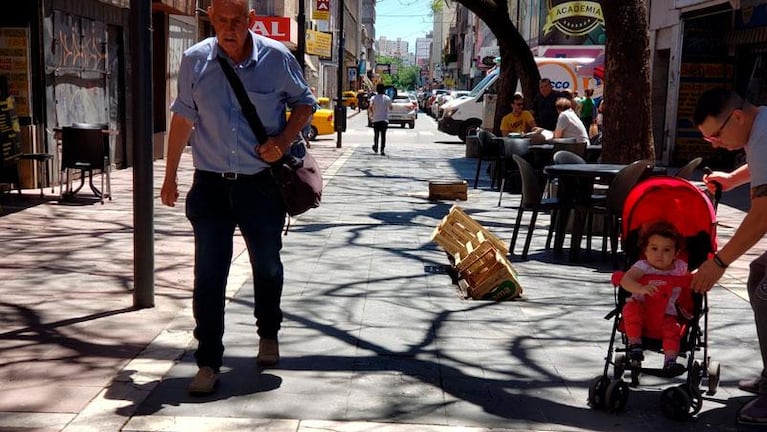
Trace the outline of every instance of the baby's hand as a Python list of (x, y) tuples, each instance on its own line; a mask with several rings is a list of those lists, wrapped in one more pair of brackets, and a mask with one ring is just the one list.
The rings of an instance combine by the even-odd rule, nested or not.
[(651, 295), (658, 291), (658, 287), (655, 284), (651, 283), (641, 287), (640, 292), (640, 294)]

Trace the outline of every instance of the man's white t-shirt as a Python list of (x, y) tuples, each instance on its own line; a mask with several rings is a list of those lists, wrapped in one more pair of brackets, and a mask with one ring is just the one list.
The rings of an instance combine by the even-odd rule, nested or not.
[(370, 109), (372, 113), (371, 120), (374, 123), (383, 121), (388, 123), (388, 114), (391, 109), (392, 104), (390, 98), (384, 94), (377, 94), (371, 98), (370, 103)]
[(767, 109), (764, 107), (759, 107), (759, 112), (754, 121), (748, 141), (745, 147), (750, 176), (750, 188), (767, 184), (767, 151), (765, 151), (765, 145), (767, 145)]

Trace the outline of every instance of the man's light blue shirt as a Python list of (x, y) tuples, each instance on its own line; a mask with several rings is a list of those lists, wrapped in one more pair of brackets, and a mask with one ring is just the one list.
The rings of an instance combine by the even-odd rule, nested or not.
[(286, 47), (279, 42), (251, 33), (254, 48), (251, 57), (240, 64), (234, 64), (218, 46), (214, 37), (203, 40), (186, 50), (180, 65), (178, 77), (178, 95), (170, 107), (171, 111), (193, 121), (194, 125), (191, 142), (194, 165), (197, 169), (216, 172), (233, 172), (243, 174), (255, 174), (270, 166), (257, 155), (256, 148), (258, 142), (217, 59), (218, 54), (229, 61), (245, 88), (249, 98), (254, 105), (269, 137), (277, 135), (286, 125), (286, 108), (298, 105), (314, 105), (315, 99), (304, 79), (298, 62)]

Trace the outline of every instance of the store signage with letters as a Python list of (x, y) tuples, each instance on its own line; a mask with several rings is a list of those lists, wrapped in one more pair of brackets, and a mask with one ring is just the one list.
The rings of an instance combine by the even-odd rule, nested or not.
[(326, 21), (329, 20), (330, 8), (330, 0), (316, 0), (313, 2), (314, 6), (312, 15), (312, 19), (317, 20), (322, 20)]
[(271, 16), (257, 16), (255, 21), (251, 29), (258, 34), (278, 41), (295, 43), (297, 39), (297, 23), (289, 17)]

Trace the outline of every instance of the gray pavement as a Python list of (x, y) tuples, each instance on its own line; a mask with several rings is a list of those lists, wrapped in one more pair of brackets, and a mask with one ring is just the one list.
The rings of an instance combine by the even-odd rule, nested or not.
[[(735, 424), (735, 413), (750, 397), (736, 388), (737, 379), (756, 375), (760, 369), (755, 332), (744, 290), (748, 256), (733, 264), (719, 287), (710, 295), (710, 356), (723, 365), (720, 391), (704, 400), (700, 415), (687, 423), (668, 421), (657, 408), (661, 390), (680, 381), (645, 377), (640, 388), (632, 390), (626, 412), (618, 415), (592, 410), (586, 404), (589, 381), (602, 371), (612, 323), (601, 318), (614, 306), (609, 264), (597, 251), (578, 264), (567, 263), (567, 255), (543, 250), (548, 216), (541, 217), (527, 262), (512, 258), (525, 291), (521, 300), (499, 303), (462, 299), (447, 274), (428, 270), (447, 264), (446, 255), (430, 239), (432, 231), (454, 203), (459, 205), (492, 232), (508, 241), (520, 196), (505, 194), (501, 208), (487, 178), (463, 202), (428, 201), (429, 180), (473, 177), (476, 160), (464, 158), (464, 146), (437, 131), (429, 117), (420, 116), (416, 129), (390, 129), (386, 158), (370, 152), (372, 132), (360, 116), (352, 116), (340, 150), (330, 138), (314, 143), (313, 150), (325, 172), (326, 186), (321, 207), (297, 218), (284, 238), (286, 277), (283, 305), (285, 320), (280, 337), (282, 360), (277, 368), (259, 369), (254, 362), (257, 346), (252, 314), (252, 283), (245, 249), (239, 238), (228, 288), (224, 367), (218, 392), (207, 398), (192, 398), (184, 391), (196, 368), (192, 359), (191, 276), (192, 237), (181, 203), (174, 209), (156, 206), (156, 307), (137, 311), (131, 307), (132, 273), (131, 174), (128, 169), (113, 174), (115, 199), (102, 206), (84, 197), (69, 203), (33, 198), (35, 191), (26, 191), (23, 199), (4, 198), (7, 214), (0, 215), (0, 383), (0, 430), (77, 431), (374, 431), (629, 430), (750, 430)], [(743, 215), (742, 209), (724, 204), (718, 208), (720, 240), (728, 238)], [(184, 155), (180, 177), (182, 192), (191, 182), (191, 159)], [(155, 196), (159, 195), (163, 163), (155, 163)]]

